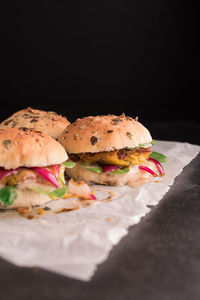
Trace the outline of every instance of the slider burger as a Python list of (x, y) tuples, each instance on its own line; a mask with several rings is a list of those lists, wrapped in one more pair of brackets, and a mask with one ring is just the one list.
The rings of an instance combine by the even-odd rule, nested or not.
[(60, 137), (59, 141), (65, 148), (68, 153), (69, 158), (76, 163), (75, 167), (67, 170), (67, 174), (75, 179), (99, 184), (120, 186), (127, 185), (134, 187), (139, 186), (151, 180), (160, 175), (165, 175), (160, 162), (166, 162), (166, 157), (162, 154), (151, 151), (151, 147), (155, 142), (152, 138), (148, 130), (137, 120), (123, 114), (120, 116), (108, 115), (84, 117), (69, 125)]
[(62, 145), (48, 135), (25, 128), (1, 128), (0, 133), (0, 207), (2, 209), (23, 207), (27, 207), (37, 205), (41, 205), (53, 199), (62, 198), (67, 191), (67, 188), (64, 177), (65, 165), (68, 166), (68, 162), (65, 162), (68, 158), (65, 150)]
[(10, 116), (9, 118), (5, 120), (0, 124), (0, 128), (9, 127), (13, 127), (18, 128), (23, 127), (31, 129), (36, 131), (40, 131), (45, 133), (49, 135), (55, 139), (59, 139), (58, 138), (64, 130), (70, 123), (66, 118), (52, 111), (47, 111), (39, 110), (28, 107), (28, 108), (19, 111)]

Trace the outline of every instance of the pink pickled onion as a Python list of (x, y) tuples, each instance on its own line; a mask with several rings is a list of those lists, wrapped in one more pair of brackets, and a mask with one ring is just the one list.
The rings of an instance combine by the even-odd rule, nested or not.
[(60, 186), (58, 180), (55, 175), (46, 168), (44, 167), (33, 167), (32, 169), (35, 171), (40, 175), (46, 180), (48, 181), (57, 188), (61, 187)]
[(153, 158), (150, 158), (148, 159), (155, 163), (156, 166), (159, 172), (160, 176), (163, 176), (165, 174), (164, 170), (162, 166), (157, 160)]
[(15, 169), (11, 169), (7, 170), (3, 168), (0, 168), (0, 179), (1, 181), (4, 177), (9, 176), (12, 174), (16, 174), (18, 172), (19, 168)]
[(104, 173), (109, 172), (111, 172), (116, 170), (120, 168), (119, 166), (113, 165), (102, 165), (102, 169)]
[(54, 171), (55, 169), (55, 174), (56, 178), (58, 178), (60, 171), (60, 165), (53, 165)]
[(145, 166), (141, 166), (143, 165), (139, 166), (139, 169), (143, 170), (149, 173), (155, 177), (157, 177), (157, 175), (154, 171), (149, 168)]

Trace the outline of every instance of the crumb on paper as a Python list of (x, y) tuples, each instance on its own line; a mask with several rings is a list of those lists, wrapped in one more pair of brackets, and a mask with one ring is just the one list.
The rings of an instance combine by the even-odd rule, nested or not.
[(32, 206), (27, 207), (29, 208), (25, 207), (18, 207), (17, 210), (19, 214), (26, 214), (31, 212), (32, 210)]
[(76, 206), (78, 207), (70, 208), (62, 208), (55, 211), (53, 211), (57, 214), (60, 213), (69, 212), (80, 209), (80, 206)]
[(39, 269), (37, 268), (32, 268), (33, 273), (39, 273)]
[(115, 218), (113, 217), (108, 217), (107, 216), (106, 221), (111, 222), (109, 221), (114, 221)]
[(38, 208), (38, 206), (35, 210), (37, 211), (35, 212), (41, 215), (44, 215), (45, 213), (45, 209), (43, 208)]
[(23, 216), (30, 220), (31, 220), (36, 217), (32, 215), (26, 215), (28, 216)]

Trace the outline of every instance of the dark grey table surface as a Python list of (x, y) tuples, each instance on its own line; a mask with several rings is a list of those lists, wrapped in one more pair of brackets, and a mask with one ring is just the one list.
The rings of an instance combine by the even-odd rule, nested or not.
[[(174, 184), (158, 205), (138, 224), (130, 228), (129, 232), (111, 252), (108, 259), (100, 266), (90, 282), (82, 282), (38, 269), (17, 267), (0, 259), (0, 300), (15, 299), (83, 299), (112, 299), (119, 300), (124, 299), (151, 300), (200, 299), (200, 155), (198, 155), (183, 171), (176, 179)], [(155, 139), (175, 140), (188, 142), (200, 145), (199, 122), (174, 122), (170, 123), (156, 122), (147, 125)]]

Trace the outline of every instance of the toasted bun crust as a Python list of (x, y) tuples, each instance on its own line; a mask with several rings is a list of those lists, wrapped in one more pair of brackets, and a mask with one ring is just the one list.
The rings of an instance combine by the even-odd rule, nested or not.
[(9, 127), (0, 129), (0, 167), (4, 167), (6, 169), (14, 169), (23, 166), (27, 167), (42, 166), (46, 166), (54, 164), (60, 164), (65, 161), (68, 157), (66, 152), (60, 143), (44, 133), (32, 131), (26, 128), (18, 129), (20, 128), (7, 128)]
[(29, 107), (28, 108), (21, 110), (17, 112), (12, 115), (7, 119), (0, 124), (0, 128), (9, 127), (14, 127), (18, 128), (22, 127), (29, 128), (33, 130), (40, 131), (45, 133), (56, 139), (59, 137), (64, 130), (70, 123), (66, 118), (54, 112), (50, 111), (45, 111), (33, 109)]
[[(114, 186), (120, 186), (129, 185), (133, 187), (136, 187), (153, 180), (154, 178), (152, 175), (147, 172), (143, 171), (138, 168), (138, 165), (131, 166), (129, 172), (124, 174), (118, 174), (110, 175), (112, 174), (102, 173), (100, 174), (87, 169), (82, 167), (81, 167), (78, 162), (77, 164), (74, 168), (66, 170), (69, 177), (71, 177), (75, 179), (76, 180), (82, 180), (89, 183), (93, 183)], [(143, 165), (150, 167), (154, 172), (156, 172), (156, 168), (155, 164), (150, 161), (146, 161)]]
[(138, 146), (144, 143), (150, 142), (152, 138), (148, 130), (140, 123), (135, 119), (128, 117), (123, 114), (120, 116), (110, 115), (85, 117), (81, 119), (78, 119), (73, 123), (67, 127), (67, 128), (60, 137), (59, 141), (65, 148), (68, 153), (80, 153), (89, 152), (93, 153), (97, 152), (108, 151), (125, 148), (133, 148)]

